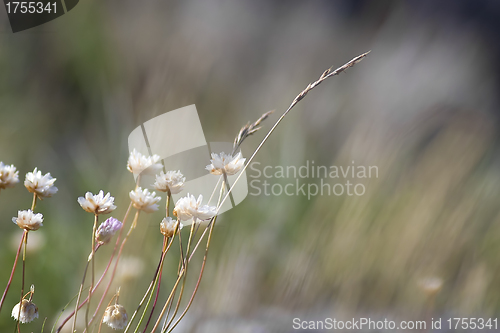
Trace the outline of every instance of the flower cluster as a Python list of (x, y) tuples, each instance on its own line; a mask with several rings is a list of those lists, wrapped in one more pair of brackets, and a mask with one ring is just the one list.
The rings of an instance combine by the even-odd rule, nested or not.
[(6, 165), (2, 162), (0, 162), (0, 190), (3, 189), (10, 188), (15, 186), (15, 184), (19, 182), (18, 175), (19, 172), (17, 171), (15, 166), (13, 165)]
[(217, 208), (214, 206), (202, 205), (203, 196), (199, 195), (198, 199), (188, 193), (186, 197), (182, 197), (176, 202), (173, 214), (181, 221), (185, 220), (189, 220), (193, 218), (201, 220), (207, 220), (215, 216), (217, 212)]
[(206, 170), (207, 170), (212, 174), (217, 175), (221, 175), (224, 173), (227, 175), (233, 175), (239, 172), (244, 165), (246, 159), (242, 157), (241, 151), (234, 156), (221, 152), (220, 154), (212, 153), (211, 155), (212, 159), (211, 160), (211, 164), (206, 166)]
[(161, 197), (157, 197), (155, 192), (151, 192), (147, 189), (143, 190), (140, 186), (137, 189), (133, 190), (129, 193), (129, 196), (132, 201), (134, 207), (139, 210), (142, 210), (147, 213), (151, 213), (158, 210), (158, 203), (161, 199)]
[(178, 230), (179, 230), (183, 228), (183, 224), (181, 223), (176, 220), (174, 220), (170, 217), (165, 217), (160, 224), (160, 231), (164, 236), (169, 238), (174, 236)]
[(43, 227), (43, 215), (40, 213), (35, 214), (32, 210), (24, 210), (22, 211), (18, 211), (18, 218), (14, 217), (13, 216), (12, 221), (19, 226), (19, 227), (28, 231), (33, 231), (38, 230), (42, 225)]
[(83, 209), (88, 212), (92, 213), (96, 215), (104, 214), (108, 214), (117, 208), (114, 204), (114, 197), (110, 196), (110, 193), (104, 194), (102, 190), (97, 194), (95, 195), (90, 192), (86, 192), (85, 197), (79, 197), (78, 202)]
[(145, 156), (138, 152), (134, 149), (130, 154), (127, 165), (127, 169), (131, 172), (136, 175), (140, 174), (147, 169), (148, 172), (155, 174), (162, 169), (162, 164), (158, 163), (160, 160), (160, 156), (158, 155), (149, 156)]
[(57, 187), (54, 186), (54, 182), (57, 180), (48, 173), (42, 176), (42, 172), (36, 168), (32, 172), (27, 173), (25, 179), (24, 184), (28, 191), (36, 194), (38, 198), (42, 199), (45, 198), (50, 197), (58, 191)]
[(156, 181), (154, 184), (155, 189), (162, 192), (166, 192), (170, 191), (171, 194), (176, 194), (182, 191), (186, 179), (180, 171), (169, 171), (165, 174), (162, 170), (159, 175), (156, 175)]

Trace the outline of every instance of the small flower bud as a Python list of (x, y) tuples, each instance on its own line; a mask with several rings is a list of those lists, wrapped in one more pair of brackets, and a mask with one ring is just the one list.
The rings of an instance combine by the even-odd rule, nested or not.
[(183, 228), (183, 227), (182, 223), (178, 223), (178, 221), (173, 219), (169, 217), (165, 217), (160, 224), (160, 232), (165, 236), (169, 238), (174, 236), (176, 232), (177, 231)]
[(101, 223), (96, 232), (96, 242), (101, 245), (107, 244), (118, 230), (120, 230), (122, 226), (122, 222), (121, 222), (115, 218), (111, 217), (102, 223)]

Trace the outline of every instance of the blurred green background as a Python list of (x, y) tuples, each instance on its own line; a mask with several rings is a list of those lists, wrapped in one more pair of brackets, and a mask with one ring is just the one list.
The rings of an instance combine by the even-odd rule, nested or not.
[[(232, 141), (241, 126), (269, 110), (277, 109), (261, 131), (246, 141), (241, 149), (247, 158), (277, 118), (303, 88), (330, 66), (337, 67), (364, 51), (373, 50), (366, 60), (315, 89), (293, 110), (255, 159), (263, 166), (302, 166), (308, 159), (318, 165), (352, 165), (378, 166), (379, 177), (362, 180), (367, 192), (362, 196), (249, 196), (238, 207), (220, 216), (204, 276), (196, 301), (178, 331), (185, 332), (292, 332), (292, 318), (308, 320), (361, 317), (422, 320), (430, 313), (435, 317), (495, 317), (500, 313), (499, 116), (498, 110), (500, 7), (498, 1), (238, 1), (216, 0), (155, 1), (106, 1), (82, 0), (75, 9), (53, 22), (12, 35), (4, 10), (0, 11), (0, 161), (18, 167), (21, 182), (14, 188), (0, 191), (0, 285), (2, 290), (8, 279), (21, 231), (11, 220), (18, 210), (30, 208), (31, 196), (21, 184), (25, 174), (36, 167), (57, 177), (58, 194), (39, 203), (36, 210), (44, 214), (44, 227), (29, 236), (26, 284), (36, 286), (34, 301), (39, 306), (40, 319), (23, 327), (23, 331), (39, 332), (46, 316), (46, 333), (66, 303), (77, 293), (90, 245), (92, 217), (81, 209), (75, 199), (87, 192), (110, 191), (118, 207), (113, 216), (122, 219), (129, 202), (128, 193), (135, 183), (126, 168), (128, 133), (154, 116), (195, 103), (208, 141)], [(150, 281), (159, 258), (162, 237), (157, 226), (163, 216), (161, 211), (143, 216), (124, 253), (123, 267), (113, 288), (121, 286), (121, 300), (131, 314)], [(0, 318), (1, 332), (15, 328), (9, 311), (19, 298), (20, 276), (19, 268)], [(431, 277), (442, 279), (443, 285), (432, 304), (419, 280)], [(170, 288), (177, 263), (174, 255), (167, 262), (161, 297)], [(97, 255), (97, 270), (103, 271), (111, 245)], [(285, 184), (296, 179), (269, 179), (271, 183)], [(319, 179), (305, 179), (305, 183), (319, 183)]]

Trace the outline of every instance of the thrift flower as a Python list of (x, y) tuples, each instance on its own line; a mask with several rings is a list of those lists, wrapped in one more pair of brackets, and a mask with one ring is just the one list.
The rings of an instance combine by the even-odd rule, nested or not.
[(176, 202), (173, 214), (181, 220), (188, 220), (192, 218), (203, 220), (207, 220), (215, 216), (217, 209), (215, 206), (202, 205), (203, 196), (200, 195), (197, 201), (193, 195), (187, 194), (187, 196), (181, 198)]
[(4, 162), (0, 162), (0, 190), (3, 189), (14, 187), (15, 184), (19, 182), (18, 175), (19, 172), (17, 171), (15, 166), (13, 165), (6, 165), (2, 163)]
[(111, 217), (102, 223), (101, 223), (96, 232), (96, 242), (101, 245), (103, 245), (109, 243), (111, 239), (118, 230), (120, 230), (123, 224), (118, 220), (115, 218)]
[(21, 228), (29, 231), (33, 231), (38, 230), (42, 225), (43, 227), (43, 215), (40, 213), (34, 214), (32, 210), (26, 210), (22, 211), (18, 211), (18, 217), (13, 217), (11, 220)]
[(212, 157), (210, 165), (207, 165), (206, 170), (208, 170), (211, 174), (218, 175), (225, 173), (228, 175), (233, 175), (239, 172), (244, 165), (246, 159), (242, 157), (241, 151), (233, 157), (233, 156), (221, 152), (220, 154), (212, 153), (211, 155)]
[(114, 197), (110, 196), (109, 191), (105, 196), (102, 190), (97, 194), (95, 195), (90, 192), (86, 192), (85, 197), (79, 197), (78, 202), (85, 211), (98, 215), (101, 214), (108, 214), (117, 208), (114, 204)]
[(164, 174), (162, 170), (159, 175), (156, 175), (156, 181), (154, 184), (155, 189), (159, 191), (165, 192), (170, 191), (171, 194), (176, 194), (182, 191), (184, 184), (186, 179), (180, 171), (169, 171)]
[(155, 192), (151, 192), (147, 189), (142, 190), (139, 186), (137, 189), (133, 190), (129, 193), (130, 198), (132, 201), (133, 205), (136, 209), (145, 211), (146, 213), (150, 213), (158, 210), (158, 203), (161, 199), (161, 197), (157, 197)]
[(122, 305), (116, 304), (107, 307), (105, 311), (103, 319), (103, 323), (106, 323), (110, 327), (114, 329), (120, 329), (120, 330), (125, 328), (128, 320), (128, 317), (125, 309)]
[(145, 170), (149, 168), (152, 173), (155, 174), (163, 168), (162, 164), (157, 162), (161, 161), (159, 155), (147, 156), (141, 154), (134, 149), (130, 154), (128, 160), (127, 165), (127, 169), (134, 174), (138, 175)]
[(177, 220), (174, 220), (170, 217), (165, 217), (160, 224), (160, 232), (165, 236), (169, 238), (174, 236), (176, 232), (177, 231), (183, 228), (183, 224), (178, 222)]
[(19, 319), (21, 323), (28, 323), (39, 317), (38, 310), (37, 306), (33, 303), (27, 299), (23, 299), (21, 303), (21, 310), (20, 307), (20, 303), (17, 303), (12, 310), (11, 316), (16, 320), (18, 320)]
[(48, 197), (50, 197), (58, 191), (57, 187), (54, 186), (54, 182), (57, 180), (48, 173), (42, 176), (41, 171), (35, 168), (33, 172), (27, 173), (25, 179), (24, 184), (28, 191), (32, 193), (36, 193), (37, 197), (41, 199)]

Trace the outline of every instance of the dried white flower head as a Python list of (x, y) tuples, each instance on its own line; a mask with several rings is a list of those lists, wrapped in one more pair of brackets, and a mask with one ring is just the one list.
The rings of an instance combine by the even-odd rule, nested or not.
[(160, 231), (164, 236), (169, 237), (169, 238), (174, 236), (178, 230), (179, 230), (183, 228), (183, 224), (178, 222), (177, 220), (174, 220), (170, 217), (165, 217), (160, 224)]
[(105, 311), (103, 318), (103, 323), (106, 323), (110, 327), (114, 329), (120, 329), (120, 330), (125, 328), (128, 320), (128, 316), (124, 307), (118, 304), (113, 304), (115, 305), (108, 306)]
[(158, 203), (161, 199), (161, 197), (157, 197), (155, 192), (151, 192), (147, 189), (143, 190), (140, 186), (137, 189), (133, 190), (129, 193), (130, 198), (132, 201), (134, 207), (139, 210), (142, 210), (147, 213), (151, 213), (158, 210)]
[(11, 220), (21, 228), (29, 231), (33, 231), (38, 230), (42, 225), (43, 227), (43, 215), (40, 213), (34, 214), (32, 210), (25, 210), (21, 211), (18, 211), (18, 217), (13, 217)]
[(155, 174), (163, 168), (162, 164), (157, 162), (161, 161), (159, 155), (147, 156), (141, 154), (134, 149), (130, 154), (128, 160), (127, 165), (127, 169), (134, 174), (137, 175), (141, 174), (144, 170), (148, 169), (148, 172)]
[(175, 207), (172, 213), (182, 221), (186, 220), (190, 220), (192, 218), (203, 220), (207, 220), (215, 216), (217, 209), (215, 206), (202, 205), (203, 196), (201, 194), (197, 199), (192, 195), (188, 193), (186, 197), (182, 197), (176, 202)]
[(39, 317), (38, 310), (37, 306), (33, 303), (27, 299), (23, 299), (21, 303), (21, 310), (20, 307), (20, 303), (18, 303), (13, 307), (11, 315), (15, 320), (19, 320), (22, 323), (28, 323)]
[(165, 192), (170, 191), (171, 194), (176, 194), (182, 191), (186, 179), (180, 171), (169, 171), (164, 174), (162, 170), (159, 175), (156, 175), (156, 181), (154, 184), (155, 189), (159, 191)]
[(2, 162), (0, 162), (0, 190), (3, 189), (14, 187), (15, 184), (19, 182), (18, 175), (19, 172), (17, 171), (15, 166), (13, 165), (6, 165)]
[(212, 153), (211, 155), (212, 157), (210, 165), (207, 165), (206, 169), (212, 174), (216, 175), (220, 175), (224, 173), (224, 172), (228, 175), (233, 175), (239, 172), (244, 165), (246, 159), (242, 157), (241, 151), (233, 157), (233, 156), (221, 152), (220, 154)]
[(110, 196), (109, 191), (105, 196), (102, 190), (97, 194), (95, 195), (90, 192), (86, 192), (85, 197), (79, 197), (78, 202), (85, 211), (98, 215), (101, 214), (107, 214), (111, 212), (117, 208), (114, 204), (114, 197)]
[(28, 191), (32, 193), (36, 193), (37, 197), (41, 199), (48, 197), (50, 197), (58, 191), (57, 187), (54, 186), (54, 182), (57, 180), (48, 173), (42, 176), (42, 172), (36, 168), (31, 172), (27, 173), (25, 179), (24, 184)]
[(123, 224), (120, 221), (113, 217), (110, 217), (102, 223), (101, 223), (96, 232), (96, 242), (101, 245), (103, 245), (109, 243), (111, 239), (118, 230), (120, 230)]

